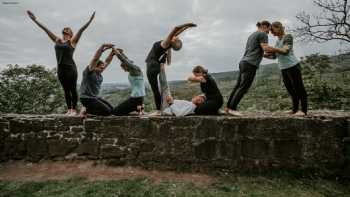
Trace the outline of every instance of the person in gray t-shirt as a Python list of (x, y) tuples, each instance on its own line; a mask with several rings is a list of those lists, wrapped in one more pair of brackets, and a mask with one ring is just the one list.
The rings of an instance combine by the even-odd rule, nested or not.
[(249, 36), (246, 47), (244, 55), (239, 64), (239, 75), (237, 83), (230, 96), (228, 100), (227, 106), (225, 110), (227, 114), (237, 116), (242, 115), (236, 111), (238, 105), (240, 101), (247, 92), (255, 78), (256, 72), (264, 56), (264, 51), (268, 50), (271, 46), (268, 46), (268, 32), (269, 34), (271, 24), (267, 21), (263, 21), (257, 23), (258, 30)]
[(80, 100), (83, 105), (86, 109), (82, 110), (81, 116), (85, 116), (86, 113), (97, 115), (102, 115), (104, 116), (111, 115), (113, 108), (108, 102), (98, 96), (103, 80), (102, 72), (104, 71), (111, 62), (115, 54), (113, 50), (112, 50), (104, 62), (100, 60), (102, 53), (109, 49), (113, 48), (113, 44), (103, 44), (97, 51), (94, 56), (90, 63), (83, 72), (83, 78), (81, 83), (80, 92)]

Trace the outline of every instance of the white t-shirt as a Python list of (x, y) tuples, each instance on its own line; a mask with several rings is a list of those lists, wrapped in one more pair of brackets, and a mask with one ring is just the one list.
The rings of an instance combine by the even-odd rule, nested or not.
[(166, 115), (174, 115), (178, 117), (184, 116), (192, 114), (194, 114), (195, 108), (196, 110), (196, 104), (195, 106), (192, 102), (184, 100), (174, 100), (173, 104), (163, 110), (163, 113)]

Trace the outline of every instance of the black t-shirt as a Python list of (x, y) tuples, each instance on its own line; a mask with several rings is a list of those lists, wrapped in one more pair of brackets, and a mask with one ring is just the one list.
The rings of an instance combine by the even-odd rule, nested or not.
[(165, 63), (167, 53), (166, 53), (168, 49), (164, 49), (161, 45), (162, 40), (154, 43), (152, 48), (149, 53), (146, 59), (146, 63), (149, 64), (152, 62)]
[(200, 86), (202, 91), (205, 95), (207, 99), (222, 99), (222, 96), (220, 91), (214, 79), (211, 75), (207, 74), (204, 78), (206, 79), (206, 82), (204, 83), (200, 83)]
[(59, 65), (64, 65), (75, 66), (75, 63), (73, 59), (73, 56), (75, 48), (72, 47), (69, 42), (64, 42), (66, 43), (56, 43), (55, 48), (57, 63)]

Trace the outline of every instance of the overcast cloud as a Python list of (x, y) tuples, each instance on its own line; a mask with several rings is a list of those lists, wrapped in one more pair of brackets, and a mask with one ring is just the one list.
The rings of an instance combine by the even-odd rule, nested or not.
[[(92, 57), (96, 50), (102, 43), (111, 42), (124, 49), (127, 55), (145, 70), (145, 59), (153, 43), (164, 38), (175, 25), (192, 21), (198, 24), (197, 28), (191, 29), (181, 36), (185, 45), (181, 51), (173, 53), (173, 63), (167, 70), (169, 80), (184, 79), (190, 72), (193, 66), (199, 64), (206, 66), (210, 72), (216, 72), (236, 70), (240, 59), (243, 53), (247, 37), (254, 31), (256, 22), (263, 19), (273, 21), (278, 20), (290, 27), (297, 25), (295, 15), (302, 10), (317, 13), (310, 0), (214, 0), (104, 0), (99, 1), (87, 0), (62, 0), (58, 1), (38, 0), (0, 0), (0, 69), (4, 69), (6, 64), (18, 64), (22, 65), (37, 64), (44, 65), (52, 68), (56, 67), (56, 62), (54, 50), (54, 45), (43, 31), (36, 26), (26, 15), (25, 10), (31, 10), (37, 16), (38, 20), (59, 36), (63, 27), (70, 26), (75, 33), (89, 18), (93, 11), (96, 11), (96, 18), (84, 33), (76, 49), (75, 58), (79, 71), (79, 82), (81, 78), (81, 73)], [(296, 43), (296, 55), (301, 56), (317, 52), (329, 54), (335, 54), (336, 50), (340, 47), (338, 43), (330, 42), (321, 45), (301, 43)], [(104, 74), (105, 82), (127, 82), (127, 75), (120, 69), (118, 60), (114, 60)], [(274, 44), (274, 40), (270, 35), (270, 43)], [(16, 4), (9, 4), (8, 2), (19, 2)]]

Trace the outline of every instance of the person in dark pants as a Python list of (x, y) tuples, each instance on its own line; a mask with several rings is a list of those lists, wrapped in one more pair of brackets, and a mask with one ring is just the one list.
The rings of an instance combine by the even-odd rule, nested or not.
[[(279, 22), (273, 22), (271, 28), (271, 33), (279, 39), (276, 42), (275, 48), (270, 48), (265, 55), (265, 57), (273, 59), (277, 58), (279, 67), (281, 70), (284, 84), (286, 88), (292, 99), (293, 106), (291, 114), (299, 116), (303, 116), (307, 115), (308, 106), (307, 95), (303, 82), (302, 78), (300, 62), (294, 54), (293, 45), (293, 36), (290, 34), (286, 34), (284, 26)], [(301, 111), (299, 111), (299, 104), (301, 104)]]
[(242, 114), (237, 111), (238, 104), (246, 93), (247, 93), (253, 82), (258, 68), (262, 60), (264, 55), (264, 51), (265, 51), (271, 46), (268, 46), (268, 35), (270, 28), (270, 23), (267, 21), (263, 21), (257, 23), (258, 30), (249, 36), (246, 47), (244, 55), (239, 64), (239, 76), (235, 87), (231, 93), (228, 100), (226, 109), (225, 110), (227, 114), (235, 116), (241, 116)]
[(154, 43), (146, 59), (147, 69), (147, 77), (153, 93), (157, 111), (153, 115), (160, 115), (161, 103), (161, 94), (159, 90), (158, 81), (158, 76), (160, 72), (160, 67), (166, 63), (166, 61), (169, 66), (171, 63), (171, 49), (177, 51), (182, 48), (182, 41), (178, 37), (182, 32), (191, 27), (196, 27), (196, 25), (192, 23), (189, 23), (177, 26), (173, 29), (165, 40), (158, 41)]
[(196, 115), (217, 115), (220, 108), (222, 107), (223, 103), (223, 98), (221, 93), (217, 86), (217, 85), (214, 79), (203, 66), (197, 66), (192, 70), (193, 76), (192, 76), (187, 79), (191, 82), (200, 83), (201, 90), (204, 94), (205, 98), (205, 101), (201, 104), (196, 107), (195, 112)]
[(111, 115), (113, 111), (112, 105), (102, 98), (98, 97), (101, 86), (103, 79), (102, 73), (108, 66), (111, 62), (115, 53), (113, 49), (108, 56), (105, 61), (101, 61), (100, 58), (103, 52), (107, 50), (112, 48), (114, 46), (111, 44), (103, 44), (97, 51), (94, 56), (90, 63), (83, 72), (83, 78), (81, 83), (80, 92), (80, 100), (85, 108), (82, 109), (80, 114), (84, 117), (87, 113), (89, 114), (105, 116)]
[(75, 49), (82, 34), (90, 24), (95, 16), (95, 11), (91, 16), (89, 21), (82, 27), (78, 31), (74, 36), (72, 29), (68, 27), (65, 27), (62, 32), (63, 38), (58, 37), (37, 20), (35, 16), (31, 11), (27, 11), (28, 16), (43, 30), (45, 31), (51, 40), (55, 43), (55, 47), (57, 63), (57, 72), (59, 80), (64, 90), (66, 103), (67, 105), (68, 111), (65, 115), (77, 115), (76, 107), (77, 107), (78, 96), (76, 87), (77, 81), (77, 68), (73, 56)]
[(145, 87), (143, 75), (142, 70), (137, 66), (132, 62), (134, 61), (129, 60), (122, 50), (118, 49), (113, 49), (114, 51), (114, 55), (115, 53), (121, 62), (121, 66), (123, 70), (129, 73), (128, 77), (131, 87), (131, 93), (130, 98), (118, 105), (113, 111), (113, 115), (119, 116), (126, 115), (127, 115), (132, 112), (137, 111), (139, 112), (139, 116), (143, 114), (143, 104), (144, 96), (146, 95), (145, 91)]

